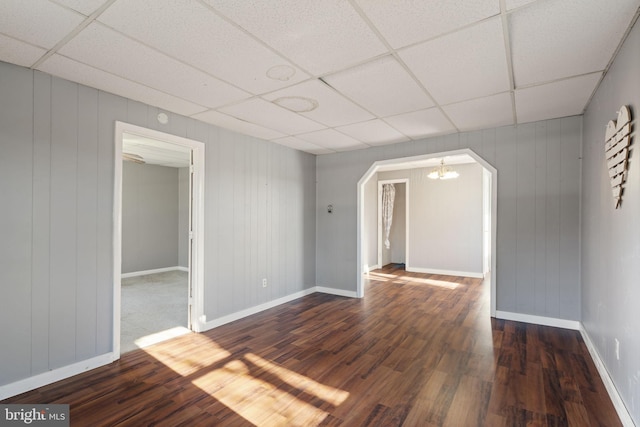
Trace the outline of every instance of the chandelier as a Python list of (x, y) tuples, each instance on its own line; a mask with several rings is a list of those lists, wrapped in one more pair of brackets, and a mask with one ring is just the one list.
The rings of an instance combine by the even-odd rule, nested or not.
[(440, 180), (453, 179), (459, 177), (459, 173), (455, 171), (450, 167), (444, 165), (444, 159), (442, 159), (440, 165), (432, 170), (427, 176), (431, 179), (442, 179)]

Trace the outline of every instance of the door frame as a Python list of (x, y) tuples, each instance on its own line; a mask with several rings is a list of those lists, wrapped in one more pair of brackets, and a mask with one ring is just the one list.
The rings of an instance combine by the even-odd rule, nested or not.
[(410, 235), (409, 214), (409, 178), (402, 178), (400, 179), (394, 179), (378, 180), (377, 207), (378, 211), (377, 232), (377, 267), (382, 269), (382, 247), (383, 241), (382, 234), (380, 231), (382, 227), (382, 189), (384, 184), (405, 184), (405, 266), (408, 266), (409, 254), (408, 236)]
[(364, 218), (365, 196), (365, 185), (380, 168), (392, 166), (400, 166), (428, 159), (467, 154), (479, 163), (483, 168), (489, 172), (489, 177), (488, 189), (490, 189), (490, 208), (489, 212), (491, 229), (490, 233), (490, 271), (485, 276), (485, 282), (489, 280), (490, 296), (490, 316), (495, 317), (496, 313), (497, 261), (497, 198), (498, 170), (471, 149), (466, 148), (451, 151), (431, 153), (422, 155), (377, 161), (376, 160), (358, 182), (357, 187), (357, 237), (356, 269), (357, 273), (356, 282), (356, 296), (360, 298), (364, 296), (364, 282), (363, 278), (364, 268), (362, 262), (364, 228), (365, 222)]
[(189, 271), (191, 287), (188, 304), (190, 330), (201, 333), (204, 329), (204, 200), (205, 145), (201, 142), (158, 131), (119, 121), (115, 121), (115, 168), (114, 172), (113, 251), (113, 360), (120, 359), (121, 319), (121, 300), (122, 224), (122, 151), (124, 134), (133, 134), (190, 148), (192, 153), (193, 163), (191, 194), (191, 228), (190, 233), (192, 251), (189, 260)]

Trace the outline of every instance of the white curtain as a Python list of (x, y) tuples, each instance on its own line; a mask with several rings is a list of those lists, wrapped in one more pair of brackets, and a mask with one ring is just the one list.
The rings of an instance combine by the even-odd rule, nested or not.
[(383, 224), (385, 235), (385, 239), (384, 243), (386, 248), (389, 249), (390, 245), (389, 237), (393, 218), (393, 211), (395, 195), (395, 188), (394, 184), (383, 184), (382, 205), (382, 214)]

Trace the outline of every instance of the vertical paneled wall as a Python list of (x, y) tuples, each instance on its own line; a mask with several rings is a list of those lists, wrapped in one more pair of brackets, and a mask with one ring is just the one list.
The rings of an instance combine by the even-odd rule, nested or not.
[[(571, 117), (520, 125), (444, 136), (357, 151), (318, 156), (317, 161), (318, 188), (317, 285), (356, 291), (356, 247), (357, 183), (375, 161), (449, 151), (469, 147), (498, 170), (497, 255), (497, 310), (573, 320), (580, 319), (579, 250), (581, 125), (582, 117)], [(333, 203), (334, 213), (328, 216), (322, 207)]]
[[(582, 190), (582, 291), (583, 295), (582, 308), (583, 324), (636, 425), (640, 425), (640, 338), (638, 331), (640, 291), (640, 135), (638, 131), (640, 122), (640, 25), (636, 24), (632, 29), (584, 115), (584, 160)], [(616, 113), (624, 105), (630, 106), (632, 122), (632, 143), (627, 176), (623, 192), (621, 208), (615, 210), (604, 150), (605, 128), (609, 120), (616, 119)], [(619, 359), (616, 355), (616, 339), (619, 343)]]
[[(204, 142), (206, 159), (205, 178), (205, 312), (207, 319), (213, 319), (315, 286), (315, 156), (217, 128), (173, 113), (167, 125), (158, 124), (156, 108), (17, 66), (0, 62), (0, 237), (0, 343), (0, 387), (34, 375), (110, 352), (112, 345), (113, 299), (113, 244), (114, 122), (118, 120)], [(262, 277), (268, 278), (268, 288), (262, 288)]]

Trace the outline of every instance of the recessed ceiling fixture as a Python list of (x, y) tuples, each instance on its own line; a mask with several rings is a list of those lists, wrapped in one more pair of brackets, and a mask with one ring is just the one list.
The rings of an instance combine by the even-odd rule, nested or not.
[(129, 161), (140, 164), (144, 164), (146, 163), (141, 156), (136, 154), (130, 153), (122, 153), (122, 159), (125, 161)]
[(274, 100), (272, 102), (291, 111), (299, 113), (305, 112), (309, 112), (315, 110), (319, 106), (318, 101), (310, 98), (294, 96), (288, 96), (286, 97), (281, 97)]
[(442, 159), (440, 165), (432, 170), (427, 176), (431, 179), (442, 179), (440, 180), (453, 179), (459, 177), (459, 173), (455, 171), (450, 167), (444, 165), (444, 159)]
[(165, 113), (160, 113), (157, 115), (157, 119), (159, 123), (163, 124), (167, 124), (169, 120), (168, 115)]
[(288, 65), (277, 65), (268, 69), (266, 73), (267, 77), (274, 80), (284, 81), (288, 81), (295, 74), (296, 70), (292, 67)]

